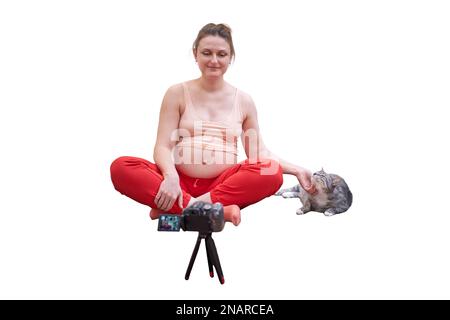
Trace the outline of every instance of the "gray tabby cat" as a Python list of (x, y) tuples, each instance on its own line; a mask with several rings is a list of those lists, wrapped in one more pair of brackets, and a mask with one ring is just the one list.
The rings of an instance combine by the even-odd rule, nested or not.
[(352, 203), (352, 194), (343, 178), (335, 174), (329, 174), (323, 170), (316, 172), (312, 175), (312, 182), (315, 186), (318, 192), (316, 194), (312, 195), (308, 193), (299, 185), (286, 189), (282, 189), (275, 194), (277, 196), (281, 196), (284, 198), (299, 198), (304, 206), (295, 211), (300, 215), (305, 214), (310, 211), (322, 212), (325, 216), (330, 216), (344, 212), (348, 210)]

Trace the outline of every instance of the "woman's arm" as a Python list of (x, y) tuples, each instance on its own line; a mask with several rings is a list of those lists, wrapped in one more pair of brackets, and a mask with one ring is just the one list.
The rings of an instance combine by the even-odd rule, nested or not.
[(278, 161), (282, 168), (284, 174), (288, 174), (296, 176), (302, 186), (307, 192), (312, 193), (316, 191), (314, 186), (311, 183), (311, 172), (303, 167), (290, 163), (287, 161), (280, 158), (271, 152), (265, 145), (260, 132), (256, 107), (250, 96), (244, 94), (242, 101), (242, 109), (244, 116), (242, 141), (247, 157), (252, 160), (268, 158)]
[(164, 97), (161, 107), (159, 117), (159, 122), (156, 142), (155, 144), (153, 157), (156, 164), (162, 173), (164, 178), (156, 197), (155, 202), (160, 209), (166, 211), (172, 207), (174, 202), (178, 199), (179, 206), (182, 207), (182, 194), (179, 182), (179, 177), (175, 167), (173, 156), (172, 152), (176, 142), (174, 138), (178, 127), (180, 116), (180, 90), (182, 90), (181, 85), (175, 85), (168, 89)]
[(163, 99), (160, 111), (158, 128), (156, 141), (153, 154), (154, 160), (164, 176), (171, 176), (178, 177), (178, 174), (175, 168), (172, 152), (176, 142), (173, 138), (173, 134), (178, 128), (180, 117), (180, 103), (178, 93), (179, 88), (176, 85), (168, 89)]

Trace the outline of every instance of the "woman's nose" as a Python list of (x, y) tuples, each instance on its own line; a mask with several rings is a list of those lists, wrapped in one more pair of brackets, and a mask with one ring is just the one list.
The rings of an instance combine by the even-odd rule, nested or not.
[(218, 61), (217, 56), (216, 54), (213, 54), (211, 58), (211, 61), (215, 63)]

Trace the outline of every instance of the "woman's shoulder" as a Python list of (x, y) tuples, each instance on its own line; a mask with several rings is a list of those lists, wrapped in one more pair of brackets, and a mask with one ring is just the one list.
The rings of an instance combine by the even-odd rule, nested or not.
[(255, 108), (255, 104), (250, 94), (245, 91), (241, 90), (242, 89), (237, 88), (238, 92), (238, 97), (241, 108), (241, 109), (244, 113), (245, 114), (252, 109)]
[(164, 96), (164, 100), (172, 101), (172, 104), (179, 106), (183, 105), (184, 99), (184, 90), (183, 86), (184, 82), (180, 82), (182, 83), (177, 83), (172, 85), (167, 89), (165, 94)]
[(247, 92), (236, 86), (232, 84), (227, 82), (228, 87), (230, 88), (230, 92), (237, 92), (239, 101), (241, 105), (250, 103), (252, 100), (251, 96)]
[(253, 100), (250, 94), (240, 89), (238, 89), (240, 99), (242, 100), (240, 101), (246, 104), (253, 103)]
[(179, 97), (183, 97), (185, 92), (185, 88), (188, 88), (188, 90), (192, 89), (195, 86), (194, 81), (195, 83), (195, 79), (191, 79), (193, 80), (189, 80), (174, 84), (170, 86), (167, 90), (166, 94), (174, 95)]
[(183, 93), (183, 88), (182, 83), (179, 83), (169, 86), (164, 95), (162, 106), (165, 109), (169, 108), (170, 109), (177, 110), (179, 111), (182, 104), (184, 100)]
[(166, 94), (173, 95), (179, 95), (183, 93), (183, 82), (179, 83), (177, 83), (172, 85), (167, 89)]

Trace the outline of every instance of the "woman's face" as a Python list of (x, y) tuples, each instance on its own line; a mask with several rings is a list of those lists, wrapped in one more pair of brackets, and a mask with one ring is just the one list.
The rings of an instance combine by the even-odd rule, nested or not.
[(198, 47), (196, 51), (194, 51), (194, 55), (198, 64), (199, 68), (204, 76), (211, 78), (220, 77), (224, 75), (227, 70), (231, 60), (230, 47), (226, 40), (219, 36), (206, 36), (199, 41)]

